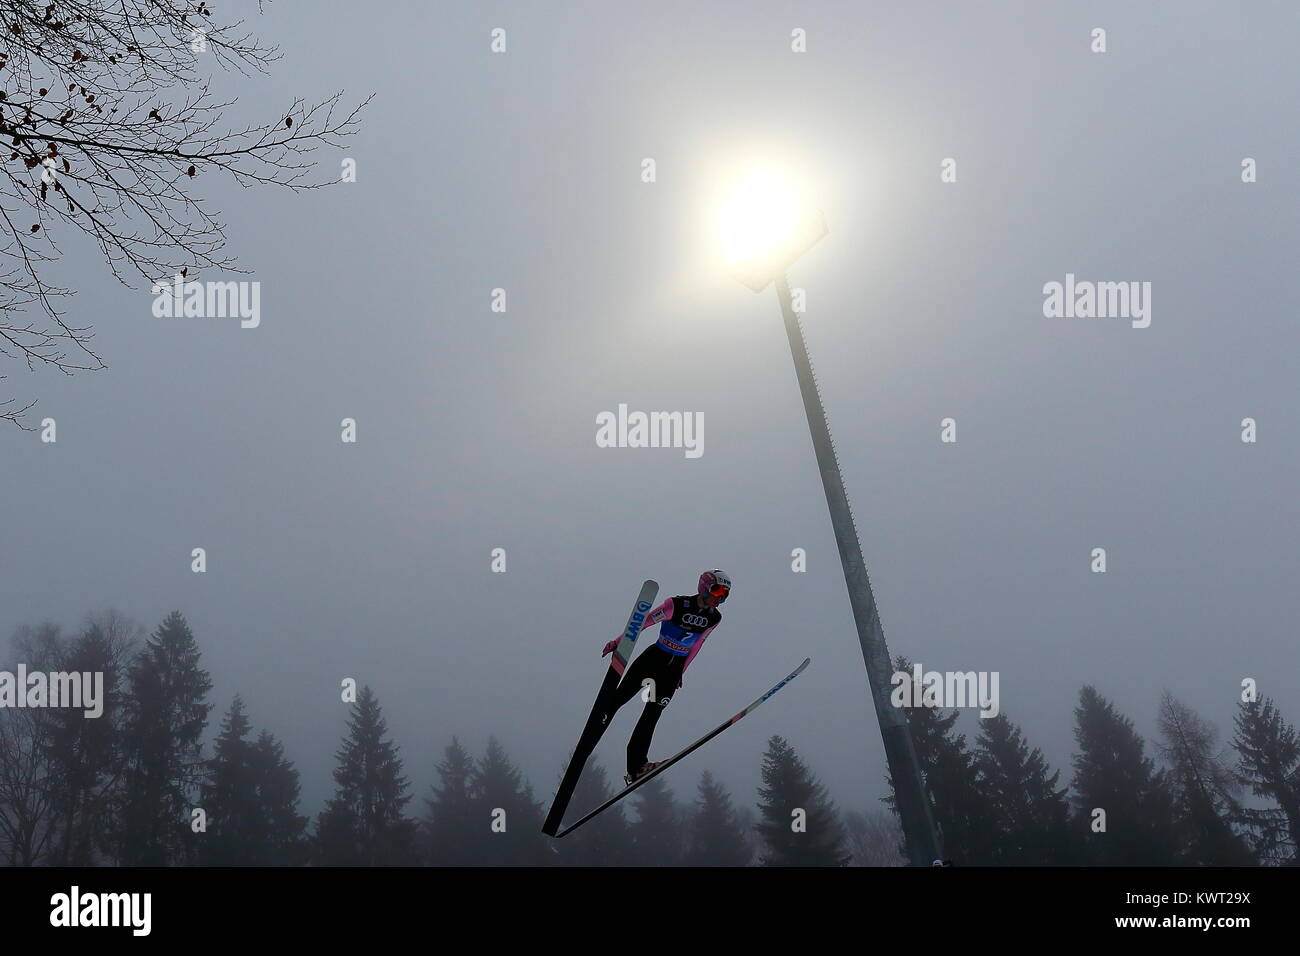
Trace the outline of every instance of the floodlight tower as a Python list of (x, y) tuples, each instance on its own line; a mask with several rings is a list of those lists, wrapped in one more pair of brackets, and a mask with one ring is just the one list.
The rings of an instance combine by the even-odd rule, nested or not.
[(937, 835), (905, 713), (890, 703), (892, 665), (824, 409), (799, 321), (793, 308), (786, 270), (828, 232), (822, 213), (803, 204), (794, 188), (772, 176), (758, 175), (740, 183), (722, 208), (723, 252), (732, 275), (757, 293), (775, 284), (848, 591), (869, 684), (895, 792), (909, 858), (914, 865), (930, 865), (940, 857)]

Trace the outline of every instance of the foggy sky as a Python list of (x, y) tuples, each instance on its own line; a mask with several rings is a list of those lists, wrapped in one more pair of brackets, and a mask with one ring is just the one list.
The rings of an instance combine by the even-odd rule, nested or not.
[[(109, 371), (66, 377), (5, 365), (4, 397), (40, 398), (31, 419), (56, 418), (59, 442), (3, 430), (0, 637), (48, 619), (74, 630), (86, 612), (115, 606), (152, 630), (172, 608), (186, 614), (214, 679), (212, 729), (236, 692), (302, 771), (303, 810), (314, 814), (333, 790), (333, 756), (346, 725), (338, 681), (351, 676), (377, 691), (422, 812), (434, 766), (454, 733), (477, 755), (495, 733), (547, 804), (603, 674), (600, 646), (618, 633), (642, 578), (658, 579), (662, 596), (692, 592), (700, 570), (726, 568), (735, 591), (657, 731), (651, 759), (675, 753), (811, 656), (811, 668), (769, 703), (664, 778), (686, 800), (707, 767), (751, 806), (766, 737), (785, 735), (843, 808), (879, 808), (886, 765), (775, 294), (749, 292), (701, 252), (709, 172), (762, 147), (797, 157), (817, 182), (830, 231), (789, 273), (808, 298), (804, 322), (891, 651), (940, 670), (1000, 671), (1002, 708), (1068, 781), (1077, 689), (1091, 682), (1150, 738), (1165, 687), (1230, 734), (1241, 679), (1253, 676), (1293, 722), (1300, 714), (1292, 599), (1297, 583), (1297, 245), (1296, 5), (1287, 3), (990, 3), (343, 4), (274, 4), (250, 25), (285, 53), (268, 76), (214, 81), (240, 97), (230, 125), (275, 118), (294, 98), (377, 94), (350, 146), (316, 154), (326, 179), (355, 157), (359, 181), (307, 194), (241, 189), (208, 173), (192, 185), (225, 215), (230, 250), (263, 286), (259, 329), (220, 319), (154, 319), (148, 288), (120, 286), (91, 249), (70, 238), (54, 278), (78, 289), (69, 319), (93, 326)], [(1065, 278), (1152, 282), (1152, 323), (1043, 317), (1043, 286)], [(704, 413), (704, 451), (597, 448), (595, 416), (618, 408)], [(597, 758), (618, 774), (639, 703), (631, 703), (604, 739)], [(508, 53), (489, 53), (491, 28), (507, 29)], [(1092, 548), (1107, 548), (1108, 573), (1089, 573)], [(358, 420), (358, 444), (339, 442), (342, 418)], [(1092, 28), (1107, 29), (1109, 53), (1089, 52)], [(207, 548), (208, 573), (190, 572), (191, 548)], [(1238, 439), (1245, 416), (1259, 421), (1257, 445)], [(938, 441), (942, 418), (957, 419), (957, 444)], [(791, 549), (807, 549), (809, 573), (791, 573)], [(792, 28), (807, 30), (808, 53), (789, 52)], [(1239, 182), (1245, 156), (1258, 160), (1259, 182)], [(944, 157), (958, 160), (958, 182), (939, 182)], [(640, 182), (642, 158), (656, 159), (658, 182)], [(507, 313), (489, 311), (495, 287), (507, 290)], [(496, 547), (507, 549), (507, 573), (489, 571)]]

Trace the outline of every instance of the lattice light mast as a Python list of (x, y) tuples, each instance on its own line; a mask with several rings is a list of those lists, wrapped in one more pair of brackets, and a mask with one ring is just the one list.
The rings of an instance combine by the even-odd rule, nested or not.
[(737, 183), (719, 215), (724, 257), (732, 274), (756, 293), (775, 283), (847, 587), (871, 694), (894, 787), (909, 858), (914, 865), (928, 865), (940, 857), (938, 840), (917, 757), (904, 712), (890, 703), (891, 661), (826, 416), (800, 324), (792, 305), (786, 270), (828, 232), (822, 214), (804, 204), (793, 187), (774, 176), (760, 173)]

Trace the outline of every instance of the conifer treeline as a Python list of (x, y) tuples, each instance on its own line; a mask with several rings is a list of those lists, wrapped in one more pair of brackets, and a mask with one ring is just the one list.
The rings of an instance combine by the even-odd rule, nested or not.
[[(711, 773), (703, 772), (692, 799), (683, 804), (660, 777), (560, 842), (541, 835), (544, 806), (496, 739), (476, 759), (454, 737), (435, 762), (438, 782), (416, 802), (375, 693), (364, 687), (352, 706), (334, 768), (335, 794), (313, 821), (299, 813), (299, 773), (269, 730), (255, 731), (244, 701), (236, 695), (205, 750), (212, 683), (185, 617), (173, 612), (148, 639), (126, 618), (112, 612), (93, 618), (71, 638), (52, 626), (19, 630), (13, 650), (30, 671), (99, 671), (105, 674), (104, 716), (86, 720), (79, 710), (0, 707), (0, 860), (9, 865), (643, 865), (676, 866), (812, 865), (902, 865), (900, 832), (893, 815), (882, 809), (842, 813), (790, 743), (776, 735), (768, 741), (754, 808), (739, 805)], [(1215, 865), (1296, 864), (1300, 827), (1300, 740), (1270, 699), (1241, 704), (1236, 714), (1231, 763), (1213, 727), (1167, 692), (1159, 704), (1159, 739), (1152, 757), (1131, 723), (1092, 687), (1083, 687), (1075, 710), (1077, 747), (1068, 787), (1004, 714), (981, 721), (973, 746), (956, 729), (958, 712), (916, 707), (907, 713), (947, 857), (962, 864), (1059, 865)], [(595, 806), (613, 793), (605, 768), (592, 761), (574, 794), (574, 807)]]

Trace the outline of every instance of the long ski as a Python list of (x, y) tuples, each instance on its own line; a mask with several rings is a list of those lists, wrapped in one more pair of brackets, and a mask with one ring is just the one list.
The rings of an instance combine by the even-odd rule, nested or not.
[(557, 838), (563, 837), (599, 814), (650, 780), (736, 723), (764, 702), (797, 676), (810, 664), (810, 658), (806, 658), (794, 671), (736, 715), (730, 718), (701, 738), (676, 754), (661, 763), (653, 770), (636, 779), (633, 783), (573, 823), (556, 834)]
[(609, 705), (635, 648), (635, 642), (654, 603), (658, 590), (657, 582), (647, 579), (643, 584), (629, 617), (623, 633), (611, 657), (610, 663), (592, 709), (567, 768), (542, 829), (545, 834), (552, 836), (556, 834), (586, 762), (609, 724), (610, 716)]

